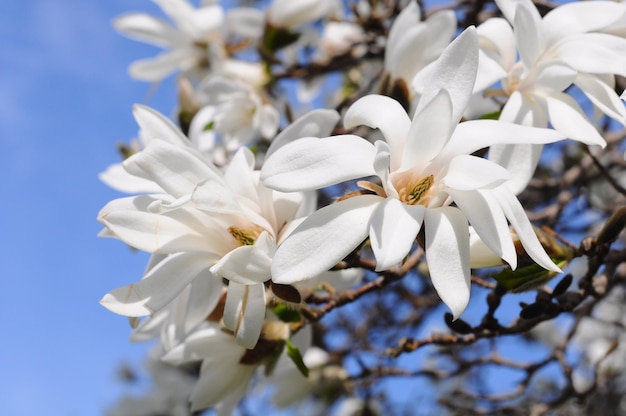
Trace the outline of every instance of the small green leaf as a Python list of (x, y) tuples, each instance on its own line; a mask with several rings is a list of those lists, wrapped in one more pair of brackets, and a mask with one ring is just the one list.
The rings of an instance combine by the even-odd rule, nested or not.
[(208, 131), (213, 129), (216, 122), (212, 121), (211, 122), (207, 123), (203, 129), (203, 131)]
[[(522, 267), (512, 271), (509, 267), (492, 276), (494, 279), (508, 290), (514, 293), (518, 293), (538, 288), (555, 277), (558, 273), (547, 270), (535, 263)], [(551, 259), (562, 269), (569, 263), (569, 259), (565, 258), (557, 259)]]
[(274, 27), (270, 26), (266, 26), (262, 41), (262, 44), (265, 49), (271, 52), (275, 52), (297, 41), (301, 33), (293, 32), (287, 29)]
[(484, 120), (498, 120), (501, 114), (501, 111), (493, 111), (495, 112), (486, 113), (480, 116), (479, 119)]
[(281, 302), (272, 308), (273, 313), (283, 322), (301, 322), (302, 317), (299, 311)]
[(286, 350), (287, 354), (292, 360), (296, 366), (303, 376), (308, 378), (309, 370), (304, 362), (301, 354), (299, 350), (296, 346), (291, 343), (288, 338), (286, 341)]

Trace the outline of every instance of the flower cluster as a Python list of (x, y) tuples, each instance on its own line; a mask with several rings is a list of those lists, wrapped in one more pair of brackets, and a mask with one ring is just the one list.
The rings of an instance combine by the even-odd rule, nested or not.
[[(265, 11), (243, 7), (226, 10), (216, 1), (204, 1), (196, 8), (186, 0), (155, 0), (173, 24), (145, 14), (130, 14), (115, 21), (115, 27), (124, 34), (168, 49), (162, 55), (130, 65), (131, 76), (153, 82), (179, 70), (178, 126), (156, 110), (137, 104), (132, 111), (140, 128), (137, 145), (126, 149), (125, 160), (108, 168), (100, 177), (108, 186), (133, 195), (110, 201), (98, 214), (103, 237), (113, 237), (152, 256), (141, 280), (105, 294), (100, 303), (112, 312), (129, 317), (134, 328), (132, 340), (159, 339), (161, 360), (176, 365), (198, 364), (199, 379), (190, 397), (193, 411), (215, 406), (220, 414), (229, 414), (245, 393), (254, 374), (261, 366), (277, 389), (275, 403), (285, 405), (313, 390), (345, 380), (346, 373), (311, 337), (309, 324), (317, 320), (306, 302), (354, 288), (363, 278), (363, 266), (373, 273), (401, 270), (412, 253), (424, 252), (432, 287), (457, 320), (471, 300), (471, 268), (506, 265), (514, 271), (523, 255), (552, 275), (562, 272), (549, 248), (539, 239), (518, 197), (533, 175), (544, 145), (569, 138), (592, 146), (607, 144), (570, 92), (577, 87), (599, 112), (626, 125), (626, 109), (615, 90), (615, 75), (626, 76), (626, 4), (601, 1), (561, 5), (542, 17), (530, 0), (496, 0), (504, 18), (492, 17), (454, 37), (458, 23), (452, 10), (436, 12), (424, 20), (416, 2), (410, 2), (397, 16), (366, 1), (357, 1), (349, 14), (338, 1), (274, 1)], [(344, 69), (348, 87), (330, 103), (346, 112), (317, 108), (292, 121), (292, 106), (281, 81), (297, 77), (307, 82)], [(377, 94), (354, 84), (359, 77), (372, 78), (357, 85), (378, 85)], [(306, 54), (307, 48), (319, 48), (320, 53)]]

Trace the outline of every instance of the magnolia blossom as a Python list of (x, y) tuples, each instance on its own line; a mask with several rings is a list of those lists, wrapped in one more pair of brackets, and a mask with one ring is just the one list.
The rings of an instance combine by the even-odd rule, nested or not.
[(432, 78), (428, 80), (412, 121), (396, 100), (382, 96), (367, 96), (354, 103), (345, 115), (345, 128), (365, 125), (380, 129), (386, 140), (373, 143), (353, 135), (301, 139), (283, 147), (268, 158), (262, 170), (261, 178), (266, 186), (283, 191), (316, 189), (347, 180), (376, 175), (382, 184), (362, 181), (358, 184), (368, 192), (327, 206), (309, 216), (276, 251), (271, 269), (274, 282), (291, 283), (311, 277), (332, 267), (369, 237), (378, 270), (385, 270), (400, 264), (411, 249), (418, 234), (423, 226), (426, 257), (434, 287), (457, 318), (468, 304), (470, 287), (470, 254), (468, 221), (488, 247), (515, 269), (517, 258), (507, 219), (530, 257), (547, 270), (559, 271), (540, 244), (519, 202), (504, 185), (511, 175), (497, 164), (471, 155), (475, 151), (497, 143), (505, 144), (522, 142), (545, 143), (563, 139), (563, 135), (552, 130), (532, 128), (493, 120), (481, 120), (458, 123), (471, 95), (478, 64), (478, 37), (474, 28), (469, 28), (446, 49), (435, 65)]
[[(604, 1), (570, 3), (555, 8), (542, 18), (531, 0), (496, 0), (506, 19), (498, 18), (489, 19), (478, 27), (480, 38), (480, 66), (474, 91), (481, 91), (497, 82), (501, 82), (503, 94), (508, 97), (500, 116), (501, 120), (545, 128), (549, 123), (557, 130), (571, 138), (587, 144), (605, 146), (605, 141), (574, 99), (564, 91), (572, 85), (577, 86), (601, 112), (622, 123), (626, 123), (626, 109), (614, 90), (615, 84), (614, 74), (626, 76), (626, 39), (600, 31), (626, 19), (626, 7), (622, 4)], [(525, 188), (538, 162), (542, 146), (522, 144), (514, 146), (495, 146), (491, 148), (489, 158), (508, 168), (516, 178), (508, 184), (514, 192), (518, 193)]]
[[(127, 36), (167, 49), (167, 51), (155, 58), (137, 61), (131, 65), (129, 70), (132, 77), (147, 81), (159, 81), (176, 70), (189, 71), (208, 66), (221, 72), (249, 77), (246, 73), (252, 71), (258, 77), (263, 74), (259, 64), (249, 64), (228, 59), (224, 38), (230, 35), (255, 39), (262, 34), (263, 17), (261, 12), (252, 8), (239, 8), (225, 13), (221, 6), (212, 2), (206, 2), (197, 9), (187, 0), (153, 0), (174, 23), (174, 26), (164, 20), (142, 13), (129, 14), (118, 18), (114, 21), (115, 28)], [(246, 66), (243, 71), (240, 65)]]
[(297, 1), (289, 0), (273, 0), (266, 11), (267, 17), (267, 21), (271, 26), (293, 30), (297, 29), (301, 26), (329, 16), (341, 16), (343, 13), (343, 6), (339, 0), (301, 0)]
[(457, 24), (454, 12), (450, 10), (444, 10), (435, 13), (424, 21), (421, 21), (420, 9), (416, 2), (409, 2), (395, 20), (390, 30), (385, 51), (384, 66), (392, 84), (400, 83), (405, 93), (410, 95), (406, 98), (411, 98), (415, 95), (414, 91), (410, 91), (411, 81), (418, 72), (436, 60), (453, 38), (456, 30)]

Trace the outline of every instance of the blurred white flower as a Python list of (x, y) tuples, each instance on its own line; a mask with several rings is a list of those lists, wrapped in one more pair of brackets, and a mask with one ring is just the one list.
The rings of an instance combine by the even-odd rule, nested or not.
[(266, 9), (267, 21), (271, 26), (291, 30), (296, 30), (301, 26), (331, 16), (340, 17), (343, 13), (343, 6), (340, 0), (273, 0), (269, 7)]
[(386, 141), (369, 142), (353, 135), (301, 139), (276, 151), (265, 163), (260, 175), (265, 185), (285, 192), (318, 189), (347, 180), (377, 175), (383, 186), (363, 181), (357, 184), (371, 193), (349, 198), (323, 208), (304, 220), (277, 250), (272, 267), (273, 280), (280, 283), (293, 283), (324, 272), (339, 262), (369, 236), (378, 271), (399, 265), (409, 252), (423, 224), (425, 228), (425, 250), (433, 286), (457, 318), (469, 302), (470, 276), (469, 221), (487, 246), (515, 269), (517, 258), (508, 223), (512, 225), (527, 253), (545, 269), (559, 271), (541, 246), (518, 200), (503, 185), (511, 175), (496, 164), (470, 154), (493, 143), (546, 143), (564, 139), (563, 135), (552, 130), (539, 129), (491, 120), (470, 121), (458, 124), (472, 92), (478, 62), (478, 39), (474, 28), (469, 28), (444, 51), (432, 71), (434, 75), (426, 85), (412, 121), (397, 101), (383, 96), (365, 96), (352, 105), (345, 116), (346, 129), (361, 125), (380, 129)]
[[(325, 23), (319, 43), (319, 51), (321, 55), (317, 59), (326, 59), (349, 52), (352, 48), (365, 40), (365, 32), (361, 25), (354, 23), (345, 21), (341, 22), (334, 22), (333, 21)], [(356, 52), (357, 56), (360, 53)]]

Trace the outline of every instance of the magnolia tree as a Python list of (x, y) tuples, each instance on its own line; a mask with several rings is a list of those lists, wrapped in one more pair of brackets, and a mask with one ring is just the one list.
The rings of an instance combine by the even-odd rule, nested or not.
[(626, 224), (624, 153), (626, 50), (626, 2), (584, 1), (561, 5), (523, 0), (470, 1), (426, 6), (421, 1), (379, 0), (281, 0), (222, 4), (218, 1), (154, 0), (165, 16), (132, 13), (115, 19), (114, 25), (123, 35), (164, 48), (158, 56), (131, 63), (130, 76), (153, 83), (175, 75), (179, 101), (172, 118), (139, 103), (132, 110), (140, 130), (136, 142), (122, 147), (124, 160), (101, 173), (103, 182), (129, 195), (109, 202), (97, 215), (104, 235), (151, 254), (145, 273), (103, 296), (101, 305), (130, 319), (132, 341), (156, 340), (150, 358), (157, 391), (141, 399), (126, 399), (110, 414), (194, 414), (211, 408), (224, 415), (288, 408), (299, 414), (449, 414), (488, 413), (525, 414), (626, 411), (622, 393), (626, 391), (623, 302), (626, 291), (626, 251), (618, 237)]

